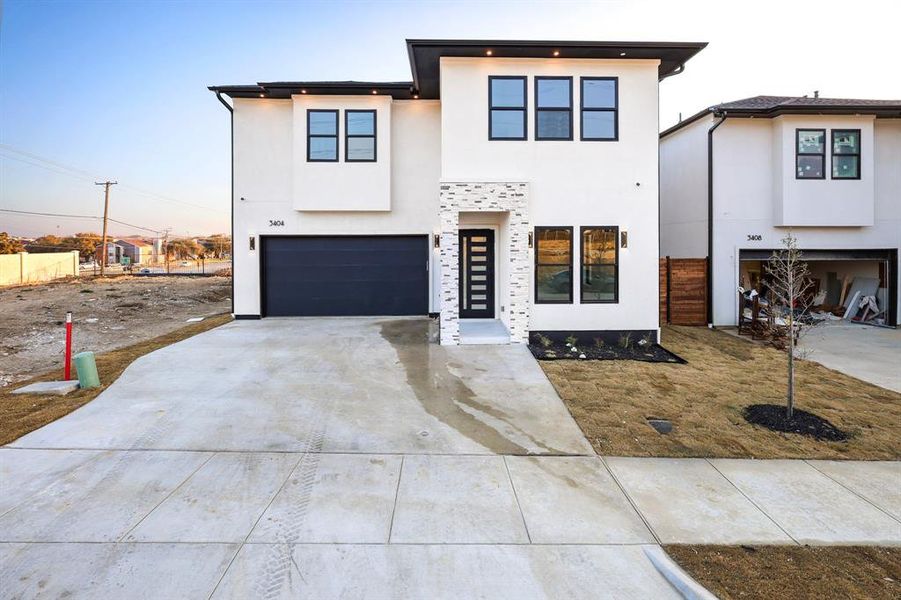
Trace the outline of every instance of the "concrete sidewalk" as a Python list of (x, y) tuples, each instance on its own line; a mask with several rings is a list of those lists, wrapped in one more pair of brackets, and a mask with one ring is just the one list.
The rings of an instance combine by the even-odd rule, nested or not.
[(568, 597), (655, 598), (679, 597), (642, 553), (660, 543), (739, 544), (854, 544), (901, 545), (901, 463), (558, 457), (337, 454), (305, 453), (39, 450), (0, 448), (3, 488), (0, 522), (0, 580), (10, 583), (13, 597), (57, 596), (69, 592), (78, 597), (164, 597), (170, 595), (226, 598), (265, 597), (445, 597), (473, 595), (519, 598)]

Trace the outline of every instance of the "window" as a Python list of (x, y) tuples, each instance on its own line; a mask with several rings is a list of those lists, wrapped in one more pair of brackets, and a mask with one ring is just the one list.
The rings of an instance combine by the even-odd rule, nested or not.
[(825, 129), (796, 129), (796, 179), (825, 179)]
[(526, 77), (514, 76), (489, 76), (489, 140), (527, 140), (526, 117)]
[(832, 150), (831, 167), (833, 179), (860, 179), (860, 129), (848, 130), (836, 130), (831, 131), (832, 139)]
[(535, 77), (535, 140), (572, 140), (572, 77)]
[(572, 227), (535, 227), (535, 304), (572, 303), (572, 235), (573, 231)]
[(308, 109), (307, 114), (307, 162), (338, 162), (338, 110), (318, 110)]
[(618, 303), (618, 227), (581, 227), (581, 285), (580, 298), (582, 303)]
[(584, 141), (618, 141), (618, 79), (614, 77), (581, 77), (581, 88), (580, 100), (581, 112), (581, 128), (580, 139)]
[(376, 162), (376, 110), (345, 110), (345, 162)]

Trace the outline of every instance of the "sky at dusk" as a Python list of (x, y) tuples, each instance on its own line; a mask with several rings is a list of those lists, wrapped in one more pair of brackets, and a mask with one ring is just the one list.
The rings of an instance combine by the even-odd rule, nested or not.
[[(802, 95), (818, 90), (825, 97), (901, 99), (901, 80), (897, 65), (901, 1), (790, 1), (745, 3), (673, 1), (523, 2), (102, 2), (5, 0), (0, 19), (0, 209), (102, 216), (102, 190), (94, 180), (113, 179), (121, 184), (112, 188), (110, 217), (152, 230), (172, 229), (172, 235), (196, 235), (227, 231), (229, 218), (229, 115), (206, 86), (272, 80), (410, 80), (405, 38), (477, 38), (565, 40), (706, 41), (711, 45), (688, 64), (685, 73), (665, 80), (660, 87), (661, 128), (712, 104), (759, 94)], [(100, 230), (97, 220), (0, 214), (0, 230), (23, 236)], [(114, 236), (150, 232), (113, 223)]]

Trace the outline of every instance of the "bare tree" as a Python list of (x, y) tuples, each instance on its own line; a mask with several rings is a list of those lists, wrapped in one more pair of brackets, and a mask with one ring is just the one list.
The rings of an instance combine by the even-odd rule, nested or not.
[(797, 244), (797, 239), (790, 233), (781, 240), (783, 248), (775, 251), (765, 267), (771, 278), (770, 287), (772, 298), (770, 309), (776, 317), (781, 317), (785, 324), (788, 341), (788, 380), (786, 402), (786, 419), (793, 418), (794, 402), (794, 366), (797, 344), (801, 336), (812, 323), (808, 316), (813, 301), (809, 292), (813, 284), (807, 264), (803, 259), (803, 255)]

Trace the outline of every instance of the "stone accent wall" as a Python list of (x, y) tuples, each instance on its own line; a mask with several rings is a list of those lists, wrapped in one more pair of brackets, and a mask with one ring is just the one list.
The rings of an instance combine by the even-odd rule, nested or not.
[(529, 221), (528, 214), (528, 184), (512, 182), (502, 183), (474, 182), (442, 182), (440, 186), (440, 247), (441, 281), (440, 344), (445, 345), (456, 345), (460, 344), (459, 325), (459, 275), (458, 271), (459, 213), (484, 211), (508, 212), (507, 235), (509, 242), (508, 288), (510, 296), (501, 301), (508, 313), (511, 343), (527, 343), (529, 322), (531, 264), (528, 246)]

